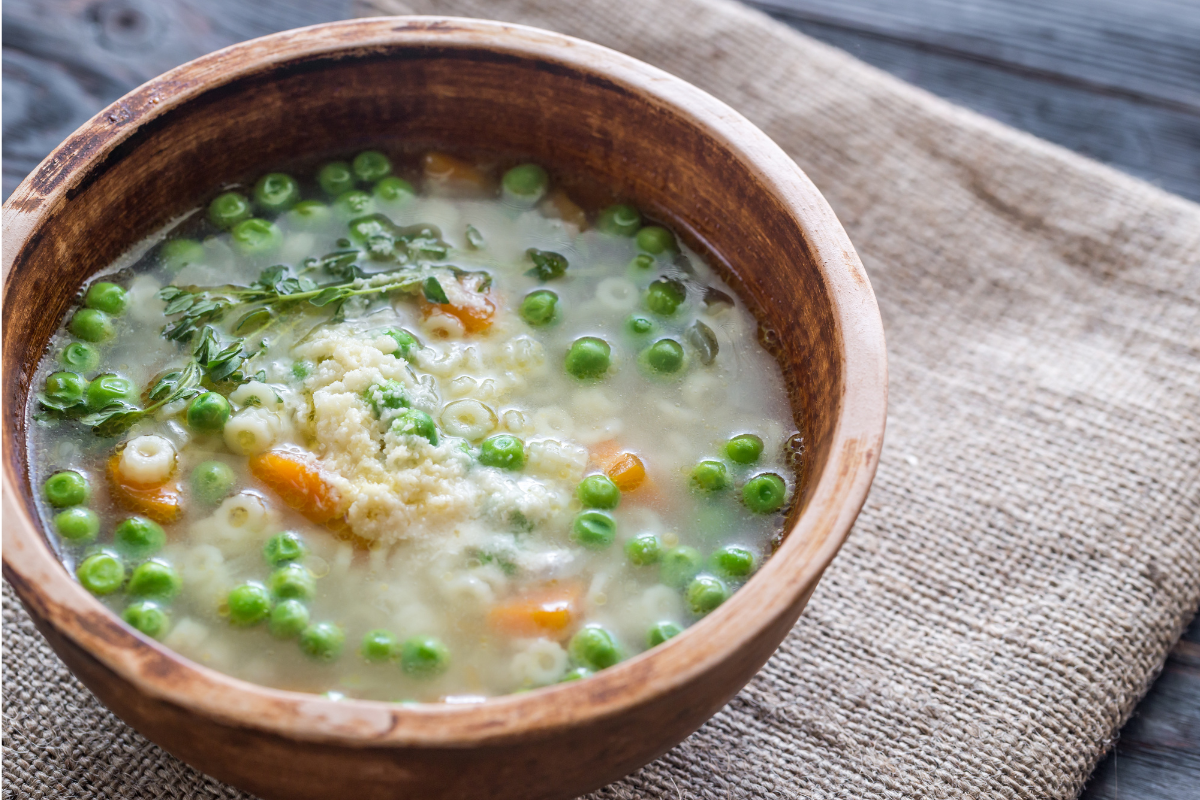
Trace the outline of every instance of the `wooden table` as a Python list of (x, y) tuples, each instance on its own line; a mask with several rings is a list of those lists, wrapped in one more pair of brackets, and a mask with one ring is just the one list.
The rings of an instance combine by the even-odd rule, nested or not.
[[(943, 97), (1119, 168), (1193, 200), (1200, 200), (1200, 0), (857, 0), (753, 0), (753, 4), (784, 22)], [(10, 0), (3, 8), (3, 191), (5, 198), (52, 148), (95, 112), (130, 89), (169, 68), (227, 44), (281, 30), (353, 16), (349, 0)], [(1163, 672), (1120, 735), (1112, 752), (1098, 767), (1082, 796), (1087, 800), (1186, 800), (1200, 797), (1200, 617), (1171, 653)]]

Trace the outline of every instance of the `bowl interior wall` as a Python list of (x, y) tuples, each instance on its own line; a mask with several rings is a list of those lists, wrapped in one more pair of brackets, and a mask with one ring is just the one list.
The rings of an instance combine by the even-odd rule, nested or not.
[(13, 274), (5, 289), (5, 442), (9, 469), (30, 498), (24, 450), (24, 404), (36, 362), (83, 281), (124, 253), (132, 244), (188, 210), (222, 183), (241, 180), (273, 165), (316, 154), (348, 152), (369, 144), (398, 140), (467, 152), (480, 149), (522, 156), (605, 183), (659, 219), (669, 220), (688, 242), (717, 265), (755, 312), (782, 363), (797, 422), (805, 440), (805, 463), (793, 521), (812, 487), (808, 478), (821, 473), (837, 416), (841, 379), (835, 326), (827, 291), (804, 236), (786, 210), (745, 165), (715, 146), (693, 120), (602, 78), (481, 49), (410, 49), (391, 51), (374, 49), (351, 57), (320, 57), (245, 77), (204, 94), (142, 126), (68, 192), (68, 204), (54, 212), (42, 232), (15, 258)]

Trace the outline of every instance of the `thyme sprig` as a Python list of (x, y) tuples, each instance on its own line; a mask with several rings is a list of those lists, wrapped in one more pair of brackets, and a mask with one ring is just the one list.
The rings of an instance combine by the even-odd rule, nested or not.
[(82, 422), (91, 427), (95, 435), (107, 437), (120, 435), (142, 419), (169, 404), (182, 400), (186, 400), (204, 392), (203, 380), (207, 379), (214, 384), (232, 377), (243, 361), (242, 348), (246, 340), (239, 338), (228, 342), (223, 340), (214, 328), (206, 326), (200, 330), (189, 359), (181, 368), (165, 372), (159, 376), (146, 393), (148, 403), (141, 407), (122, 400), (115, 400), (99, 410), (82, 418)]

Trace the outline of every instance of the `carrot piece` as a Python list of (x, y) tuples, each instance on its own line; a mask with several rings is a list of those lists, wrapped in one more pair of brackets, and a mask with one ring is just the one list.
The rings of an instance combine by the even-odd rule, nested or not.
[(554, 189), (542, 203), (540, 209), (546, 217), (561, 219), (568, 223), (576, 225), (581, 231), (587, 228), (587, 215), (562, 189)]
[(333, 522), (342, 516), (340, 498), (336, 489), (325, 480), (318, 466), (299, 454), (281, 450), (272, 450), (253, 456), (249, 461), (250, 473), (277, 494), (284, 503), (315, 523), (324, 524)]
[(488, 625), (495, 630), (511, 636), (524, 637), (547, 636), (554, 638), (564, 638), (577, 620), (580, 589), (576, 584), (561, 586), (554, 586), (517, 597), (493, 607), (488, 614)]
[(424, 155), (423, 166), (426, 178), (446, 189), (458, 192), (481, 193), (487, 192), (491, 187), (491, 181), (484, 172), (468, 162), (445, 153), (433, 151)]
[(642, 485), (646, 478), (644, 464), (638, 456), (632, 453), (627, 452), (619, 455), (609, 465), (605, 471), (608, 476), (622, 492), (632, 492)]
[(115, 454), (108, 460), (106, 472), (111, 493), (115, 502), (127, 511), (143, 515), (157, 522), (165, 524), (176, 521), (183, 512), (182, 491), (178, 484), (169, 481), (151, 486), (133, 483), (123, 478), (119, 470), (120, 454)]
[(446, 304), (435, 304), (421, 297), (421, 307), (426, 318), (438, 313), (445, 313), (458, 319), (467, 333), (479, 333), (487, 330), (492, 324), (496, 309), (496, 305), (487, 295), (486, 291), (477, 290), (478, 283), (469, 286), (459, 283), (457, 289), (451, 288), (448, 297), (451, 302)]
[(485, 304), (481, 307), (463, 306), (455, 306), (448, 304), (433, 304), (423, 300), (421, 306), (425, 319), (440, 314), (453, 317), (461, 323), (466, 333), (479, 333), (487, 330), (491, 326), (495, 311), (495, 305), (489, 300), (485, 300)]
[(597, 443), (591, 446), (589, 453), (590, 462), (604, 470), (619, 455), (621, 451), (619, 443), (614, 439), (609, 439)]

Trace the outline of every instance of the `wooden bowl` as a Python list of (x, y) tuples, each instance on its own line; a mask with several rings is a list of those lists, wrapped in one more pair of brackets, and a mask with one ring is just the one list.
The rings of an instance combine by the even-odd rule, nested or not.
[[(711, 96), (655, 68), (591, 43), (527, 27), (452, 18), (411, 17), (342, 22), (287, 32), (237, 45), (181, 66), (120, 99), (73, 134), (24, 181), (4, 205), (3, 432), (3, 573), (60, 658), (107, 706), (147, 737), (196, 768), (266, 798), (567, 798), (615, 780), (668, 750), (714, 714), (754, 675), (788, 633), (864, 503), (879, 457), (885, 421), (886, 369), (881, 321), (866, 274), (830, 207), (792, 160), (747, 120)], [(782, 362), (805, 447), (799, 486), (783, 543), (754, 578), (719, 609), (667, 643), (585, 680), (470, 705), (402, 706), (378, 702), (336, 701), (249, 684), (190, 662), (127, 627), (79, 585), (54, 556), (36, 519), (26, 461), (26, 402), (37, 361), (86, 278), (221, 184), (302, 155), (338, 152), (397, 138), (468, 152), (481, 147), (521, 155), (608, 183), (678, 231), (725, 272), (759, 318), (765, 338)]]

